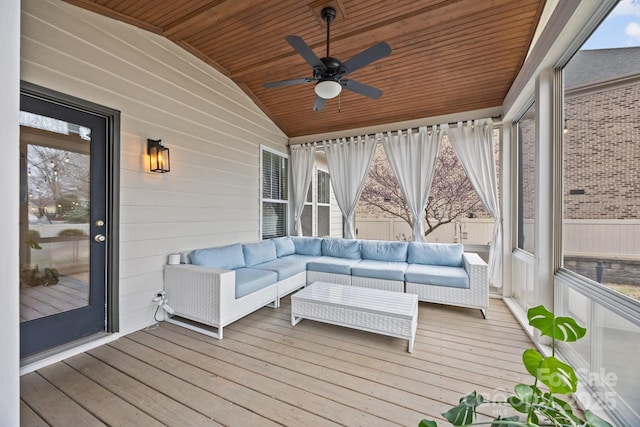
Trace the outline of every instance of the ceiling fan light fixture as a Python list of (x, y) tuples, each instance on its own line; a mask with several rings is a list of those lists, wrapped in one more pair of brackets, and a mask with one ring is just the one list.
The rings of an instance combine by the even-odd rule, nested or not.
[(316, 94), (320, 97), (326, 99), (331, 99), (336, 97), (340, 94), (342, 89), (342, 85), (338, 81), (332, 80), (320, 80), (316, 85), (314, 89)]

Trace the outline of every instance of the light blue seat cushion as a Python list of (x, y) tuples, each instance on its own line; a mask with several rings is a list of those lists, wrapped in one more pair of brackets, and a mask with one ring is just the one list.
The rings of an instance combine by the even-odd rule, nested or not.
[(408, 242), (392, 241), (366, 240), (360, 240), (361, 247), (362, 259), (396, 262), (406, 262), (407, 260)]
[(421, 264), (441, 266), (460, 267), (463, 261), (463, 244), (427, 243), (409, 242), (407, 261), (411, 264)]
[(405, 280), (408, 282), (468, 289), (469, 287), (469, 278), (464, 268), (460, 267), (441, 266), (418, 264), (409, 264), (405, 274)]
[(348, 239), (324, 238), (322, 242), (322, 255), (325, 256), (354, 259), (361, 259), (360, 247), (360, 243), (358, 240)]
[(190, 255), (192, 264), (205, 266), (223, 269), (232, 270), (245, 267), (245, 263), (242, 245), (240, 243), (221, 247), (201, 249), (194, 250)]
[(408, 266), (407, 262), (393, 262), (373, 260), (362, 260), (351, 268), (351, 275), (354, 276), (376, 278), (387, 280), (393, 280), (404, 281), (405, 273)]
[(243, 244), (243, 250), (246, 267), (252, 267), (252, 266), (274, 260), (277, 258), (276, 247), (272, 240), (265, 240), (260, 242)]
[(277, 274), (274, 272), (262, 270), (258, 270), (251, 268), (241, 268), (236, 270), (235, 271), (236, 277), (235, 298), (237, 299), (245, 296), (264, 288), (277, 282)]
[(317, 259), (317, 257), (295, 254), (257, 265), (251, 268), (276, 272), (278, 276), (278, 280), (282, 280), (290, 277), (296, 274), (306, 271), (308, 261)]
[(322, 254), (322, 238), (293, 236), (291, 238), (294, 244), (296, 254), (304, 255), (321, 256)]
[(276, 253), (278, 258), (290, 255), (295, 254), (295, 246), (291, 237), (284, 237), (276, 238), (272, 239), (275, 245), (276, 249)]
[(307, 270), (310, 271), (349, 275), (351, 274), (351, 267), (359, 262), (359, 259), (344, 258), (324, 256), (322, 257), (307, 263)]

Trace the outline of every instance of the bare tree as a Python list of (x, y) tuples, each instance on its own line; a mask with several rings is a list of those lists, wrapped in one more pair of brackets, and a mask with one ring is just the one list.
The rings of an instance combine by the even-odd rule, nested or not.
[(445, 140), (437, 162), (435, 174), (426, 210), (426, 226), (425, 235), (427, 235), (442, 225), (452, 222), (459, 218), (466, 217), (483, 207), (481, 202), (466, 175), (451, 145)]
[[(436, 169), (426, 209), (426, 219), (425, 236), (439, 227), (462, 217), (466, 217), (475, 212), (482, 209), (482, 205), (448, 141), (445, 139), (436, 165)], [(361, 197), (361, 202), (374, 206), (381, 211), (403, 219), (411, 226), (412, 217), (397, 180), (390, 167), (383, 149), (379, 145)]]
[[(76, 206), (86, 204), (89, 191), (89, 172), (88, 155), (66, 151), (44, 146), (30, 145), (28, 151), (28, 176), (30, 200), (30, 204), (38, 210), (39, 216), (46, 215), (47, 219), (51, 220), (55, 214), (63, 214)], [(55, 207), (52, 212), (47, 212), (47, 207)]]

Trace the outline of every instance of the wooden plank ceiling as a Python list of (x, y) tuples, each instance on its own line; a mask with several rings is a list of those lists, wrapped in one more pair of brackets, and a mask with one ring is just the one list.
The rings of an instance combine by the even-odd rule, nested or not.
[[(500, 106), (524, 61), (544, 4), (543, 0), (242, 0), (65, 0), (70, 3), (165, 36), (234, 80), (289, 137), (303, 136), (456, 113)], [(323, 111), (311, 111), (315, 97), (313, 83), (265, 90), (263, 83), (312, 76), (311, 66), (285, 41), (285, 35), (301, 36), (319, 57), (326, 57), (326, 27), (319, 13), (328, 4), (339, 12), (331, 27), (331, 55), (344, 61), (380, 41), (386, 41), (392, 48), (391, 55), (352, 73), (348, 77), (383, 90), (383, 95), (377, 101), (346, 90), (339, 97), (328, 101)]]

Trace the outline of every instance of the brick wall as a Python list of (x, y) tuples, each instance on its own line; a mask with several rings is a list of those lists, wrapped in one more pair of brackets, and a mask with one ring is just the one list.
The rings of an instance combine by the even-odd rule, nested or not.
[(565, 103), (566, 107), (565, 114), (567, 131), (564, 135), (564, 179), (565, 217), (573, 219), (640, 219), (640, 103), (640, 83), (574, 96), (568, 94)]

